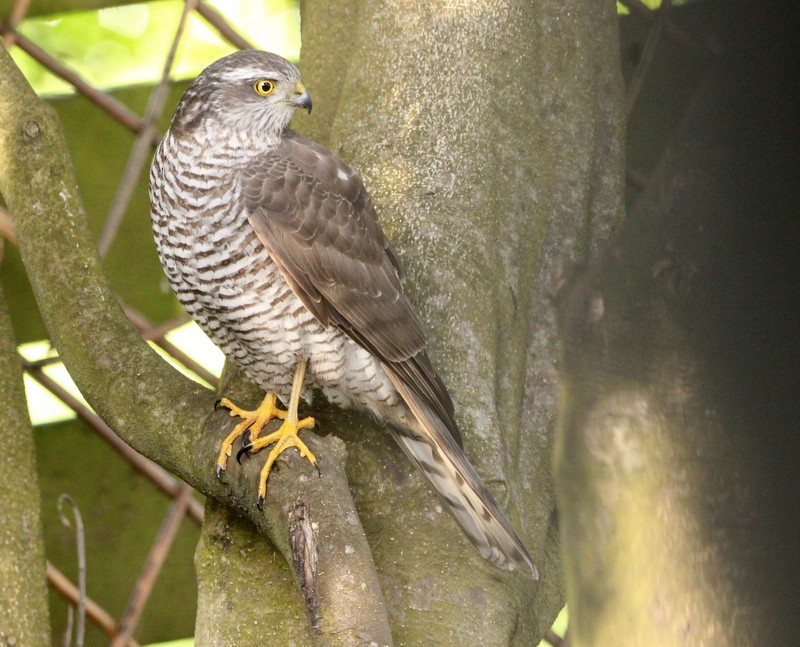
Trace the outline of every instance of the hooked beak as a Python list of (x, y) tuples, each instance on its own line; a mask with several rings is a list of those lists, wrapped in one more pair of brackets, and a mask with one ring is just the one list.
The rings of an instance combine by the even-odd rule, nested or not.
[(295, 96), (290, 102), (294, 107), (299, 108), (306, 109), (310, 115), (313, 105), (311, 96), (305, 88), (302, 82), (298, 82), (296, 86)]

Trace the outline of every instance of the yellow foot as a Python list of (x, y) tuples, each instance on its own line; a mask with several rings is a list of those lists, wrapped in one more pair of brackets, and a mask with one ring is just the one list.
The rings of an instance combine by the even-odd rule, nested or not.
[[(216, 473), (219, 478), (226, 468), (228, 459), (231, 454), (233, 442), (242, 436), (242, 448), (237, 454), (237, 460), (245, 453), (255, 453), (275, 443), (260, 474), (257, 501), (260, 509), (266, 495), (266, 482), (274, 462), (283, 451), (292, 447), (297, 448), (302, 456), (319, 470), (315, 456), (298, 436), (299, 430), (312, 428), (316, 422), (310, 416), (299, 421), (297, 412), (307, 363), (307, 359), (301, 358), (298, 363), (295, 371), (289, 403), (287, 410), (278, 409), (276, 397), (273, 393), (268, 393), (259, 407), (254, 411), (243, 410), (225, 398), (219, 401), (218, 405), (228, 408), (231, 416), (242, 418), (242, 422), (238, 423), (221, 445), (217, 460)], [(276, 418), (285, 420), (279, 429), (261, 438), (261, 431), (268, 422)]]
[(271, 469), (275, 461), (281, 453), (292, 447), (297, 448), (301, 456), (305, 458), (320, 472), (314, 455), (303, 441), (299, 438), (298, 433), (301, 429), (308, 429), (314, 427), (315, 421), (313, 417), (307, 417), (298, 421), (296, 415), (290, 414), (278, 430), (263, 437), (243, 439), (242, 450), (255, 453), (268, 446), (274, 444), (275, 446), (271, 449), (266, 462), (260, 473), (258, 491), (257, 505), (260, 509), (266, 496), (266, 484)]
[(220, 399), (216, 405), (229, 409), (231, 417), (238, 417), (242, 419), (234, 428), (221, 444), (216, 465), (216, 476), (221, 479), (222, 473), (226, 468), (228, 459), (232, 452), (233, 443), (248, 430), (251, 442), (257, 438), (266, 424), (273, 419), (285, 419), (287, 414), (285, 410), (278, 408), (276, 395), (269, 392), (256, 410), (246, 410), (239, 407), (226, 398)]

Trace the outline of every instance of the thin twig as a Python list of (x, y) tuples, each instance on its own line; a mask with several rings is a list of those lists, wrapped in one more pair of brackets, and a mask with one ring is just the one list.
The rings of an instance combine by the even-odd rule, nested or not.
[(127, 304), (123, 304), (123, 308), (133, 325), (139, 328), (139, 323), (145, 323), (144, 327), (139, 330), (145, 339), (153, 341), (163, 337), (174, 329), (178, 328), (193, 320), (188, 314), (184, 313), (174, 318), (157, 325), (153, 325), (140, 313)]
[(159, 139), (157, 131), (157, 121), (164, 109), (170, 86), (170, 75), (179, 43), (184, 32), (189, 14), (195, 9), (198, 0), (186, 0), (176, 31), (165, 61), (160, 81), (151, 92), (143, 119), (143, 127), (133, 146), (116, 194), (109, 209), (98, 243), (98, 251), (101, 257), (105, 257), (115, 237), (139, 180), (144, 166), (150, 158), (151, 152), (155, 142)]
[[(126, 460), (160, 489), (171, 497), (176, 498), (182, 492), (183, 484), (170, 475), (167, 471), (134, 450), (120, 439), (100, 417), (57, 383), (22, 357), (23, 366), (30, 376), (61, 400), (69, 407), (74, 410), (81, 419), (94, 430)], [(204, 514), (202, 504), (193, 499), (189, 504), (189, 516), (198, 524), (202, 523)]]
[(12, 30), (3, 35), (3, 46), (8, 50), (15, 43), (16, 37), (16, 30), (18, 26), (22, 21), (29, 7), (31, 0), (15, 0), (8, 17), (8, 23)]
[(626, 101), (626, 116), (629, 117), (636, 104), (641, 88), (654, 58), (657, 47), (668, 19), (668, 12), (670, 5), (670, 0), (665, 0), (658, 9), (655, 18), (651, 22), (644, 48), (638, 64), (628, 87)]
[[(72, 605), (76, 605), (79, 598), (79, 589), (58, 569), (48, 561), (46, 565), (46, 573), (49, 584)], [(106, 634), (111, 637), (116, 636), (118, 632), (118, 628), (114, 618), (92, 599), (87, 596), (85, 600), (87, 617), (93, 622)], [(127, 642), (128, 647), (139, 647), (137, 643), (132, 639)]]
[(5, 22), (0, 20), (0, 34), (14, 33), (16, 45), (44, 66), (50, 71), (72, 85), (79, 92), (106, 112), (113, 118), (127, 128), (135, 133), (140, 133), (144, 126), (138, 115), (116, 99), (96, 89), (85, 81), (81, 77), (20, 33), (15, 31)]
[(138, 624), (139, 619), (172, 544), (192, 498), (193, 489), (185, 484), (179, 495), (173, 502), (163, 522), (144, 567), (134, 587), (127, 607), (122, 619), (119, 624), (120, 630), (118, 634), (111, 643), (111, 647), (124, 647)]
[(12, 220), (9, 213), (0, 205), (0, 238), (7, 240), (16, 246), (16, 236)]
[(37, 369), (43, 368), (54, 364), (61, 363), (61, 358), (57, 354), (52, 356), (46, 357), (36, 360), (26, 361), (26, 368)]
[(211, 25), (219, 32), (219, 34), (234, 46), (240, 49), (255, 49), (254, 45), (242, 36), (224, 17), (224, 16), (201, 0), (198, 2), (197, 9), (198, 13)]
[(67, 493), (62, 493), (58, 500), (58, 507), (61, 523), (71, 529), (72, 523), (64, 510), (64, 503), (69, 504), (74, 519), (78, 569), (78, 588), (79, 594), (77, 606), (77, 624), (75, 636), (75, 647), (83, 647), (85, 635), (86, 601), (86, 559), (84, 526), (80, 512), (74, 500)]
[(71, 643), (74, 621), (74, 604), (67, 604), (67, 615), (63, 633), (61, 638), (60, 647), (71, 647)]
[[(181, 315), (156, 326), (152, 326), (146, 318), (130, 306), (122, 303), (125, 313), (131, 322), (139, 331), (144, 339), (155, 343), (188, 369), (194, 372), (200, 377), (208, 382), (214, 388), (219, 380), (216, 376), (166, 340), (165, 335), (177, 328), (191, 321), (191, 317), (185, 313)], [(58, 354), (34, 360), (26, 360), (26, 367), (33, 368), (43, 368), (62, 361)], [(164, 345), (158, 342), (163, 339)], [(174, 348), (175, 354), (170, 350)]]
[[(124, 310), (130, 321), (140, 332), (145, 339), (153, 342), (173, 358), (206, 382), (214, 389), (218, 386), (219, 378), (191, 357), (166, 339), (165, 334), (176, 327), (173, 323), (162, 333), (163, 326), (152, 327), (145, 317), (129, 306), (125, 306)], [(179, 325), (189, 321), (187, 316)]]

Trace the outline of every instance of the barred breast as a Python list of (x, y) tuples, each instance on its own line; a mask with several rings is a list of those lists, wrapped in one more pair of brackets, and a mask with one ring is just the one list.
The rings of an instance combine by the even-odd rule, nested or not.
[(254, 153), (246, 142), (230, 142), (225, 157), (211, 155), (205, 141), (193, 132), (179, 136), (169, 130), (155, 154), (150, 180), (152, 226), (159, 256), (169, 281), (181, 304), (225, 355), (266, 391), (273, 391), (284, 403), (288, 402), (294, 371), (300, 357), (309, 359), (303, 398), (310, 401), (310, 389), (317, 386), (330, 401), (344, 407), (356, 405), (384, 417), (391, 410), (395, 419), (401, 398), (378, 361), (334, 326), (323, 327), (294, 294), (249, 223), (241, 198), (240, 169)]

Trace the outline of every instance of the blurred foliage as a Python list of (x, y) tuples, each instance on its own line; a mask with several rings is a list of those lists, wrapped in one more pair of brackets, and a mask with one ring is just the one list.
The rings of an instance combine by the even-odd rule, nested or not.
[[(660, 7), (662, 3), (662, 0), (639, 0), (641, 4), (650, 9), (656, 9)], [(628, 8), (623, 4), (617, 0), (617, 12), (621, 15), (627, 15), (630, 13)], [(695, 0), (672, 0), (670, 4), (674, 6), (683, 5)]]
[[(162, 73), (165, 55), (174, 36), (184, 3), (180, 0), (159, 0), (151, 2), (89, 11), (65, 13), (25, 20), (18, 30), (40, 47), (75, 71), (92, 85), (104, 89), (154, 83)], [(300, 46), (298, 0), (272, 0), (268, 3), (257, 0), (209, 0), (209, 4), (216, 8), (253, 45), (273, 51), (293, 60), (298, 60)], [(234, 50), (204, 19), (192, 13), (173, 70), (173, 79), (192, 78), (210, 62)], [(13, 48), (12, 55), (36, 91), (42, 95), (70, 94), (74, 92), (71, 86), (54, 75), (18, 48)]]
[(148, 645), (147, 647), (194, 647), (194, 638), (188, 638), (180, 640)]

